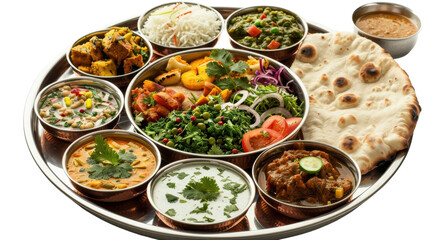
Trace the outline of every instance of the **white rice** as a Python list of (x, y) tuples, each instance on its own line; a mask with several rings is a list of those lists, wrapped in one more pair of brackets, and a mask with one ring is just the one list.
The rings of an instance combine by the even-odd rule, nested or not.
[(182, 3), (173, 10), (176, 4), (165, 6), (154, 11), (148, 18), (143, 27), (143, 34), (147, 36), (152, 41), (161, 45), (168, 46), (175, 46), (174, 36), (176, 35), (177, 47), (190, 47), (200, 45), (208, 42), (217, 36), (221, 28), (222, 23), (217, 14), (209, 9), (196, 5), (188, 5)]

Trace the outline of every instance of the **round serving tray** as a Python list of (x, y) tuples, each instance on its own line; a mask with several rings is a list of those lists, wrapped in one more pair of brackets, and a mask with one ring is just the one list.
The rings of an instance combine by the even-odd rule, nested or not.
[[(341, 218), (359, 206), (381, 188), (395, 173), (406, 157), (407, 150), (399, 152), (391, 161), (383, 162), (378, 168), (363, 176), (358, 189), (350, 202), (326, 214), (304, 221), (300, 221), (285, 217), (273, 210), (258, 196), (242, 221), (229, 231), (220, 233), (212, 233), (174, 230), (167, 227), (159, 220), (150, 205), (145, 193), (138, 197), (124, 202), (116, 203), (103, 203), (90, 200), (79, 193), (73, 188), (61, 166), (62, 155), (70, 143), (58, 139), (44, 131), (32, 109), (35, 98), (39, 91), (48, 84), (58, 80), (74, 76), (73, 72), (68, 63), (64, 54), (57, 61), (52, 63), (35, 81), (28, 95), (24, 111), (24, 132), (28, 147), (37, 165), (49, 180), (61, 191), (81, 207), (104, 220), (115, 225), (136, 233), (159, 239), (203, 239), (217, 239), (221, 238), (232, 239), (279, 239), (304, 233), (321, 227)], [(119, 23), (114, 26), (126, 26), (133, 30), (137, 29), (138, 16)], [(117, 128), (134, 131), (125, 113), (122, 113), (121, 120)], [(310, 33), (328, 32), (329, 29), (307, 21)], [(230, 48), (226, 35), (224, 32), (216, 47), (221, 48)], [(215, 7), (225, 18), (237, 8)]]

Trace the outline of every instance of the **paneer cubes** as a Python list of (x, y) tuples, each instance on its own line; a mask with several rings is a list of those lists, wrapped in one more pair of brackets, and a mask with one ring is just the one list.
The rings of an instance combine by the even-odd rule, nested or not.
[(109, 60), (101, 60), (93, 62), (92, 61), (90, 73), (100, 76), (116, 76), (117, 74), (117, 69), (115, 64), (112, 59), (107, 59)]

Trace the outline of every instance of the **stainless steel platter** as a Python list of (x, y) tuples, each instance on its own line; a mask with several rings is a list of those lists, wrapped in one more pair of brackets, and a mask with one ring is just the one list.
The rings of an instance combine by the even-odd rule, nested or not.
[[(116, 203), (103, 203), (90, 200), (79, 194), (72, 186), (62, 168), (61, 161), (64, 152), (70, 143), (58, 139), (44, 131), (33, 111), (34, 101), (39, 91), (50, 83), (73, 76), (74, 74), (68, 63), (64, 54), (49, 66), (35, 81), (28, 95), (24, 112), (24, 132), (28, 147), (38, 167), (56, 187), (81, 207), (104, 220), (115, 225), (133, 232), (155, 238), (162, 239), (216, 239), (222, 238), (229, 239), (275, 239), (288, 237), (307, 232), (321, 227), (341, 218), (359, 206), (380, 189), (395, 173), (405, 159), (407, 151), (400, 151), (392, 161), (384, 162), (375, 170), (363, 176), (358, 189), (350, 202), (326, 214), (304, 221), (300, 221), (285, 217), (270, 208), (261, 198), (257, 197), (242, 221), (229, 231), (220, 233), (210, 233), (190, 231), (180, 231), (171, 229), (164, 225), (156, 216), (148, 201), (146, 194), (124, 202)], [(133, 127), (123, 111), (118, 128), (133, 131)], [(126, 21), (115, 24), (115, 26), (126, 26), (134, 30), (137, 28), (137, 16)], [(330, 31), (330, 30), (308, 21), (310, 33)], [(225, 18), (237, 8), (220, 7), (215, 9)], [(230, 48), (228, 41), (222, 37), (216, 47)]]

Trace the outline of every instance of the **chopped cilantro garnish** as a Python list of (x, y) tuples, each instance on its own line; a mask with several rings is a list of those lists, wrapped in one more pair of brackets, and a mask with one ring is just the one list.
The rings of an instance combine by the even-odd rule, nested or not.
[(173, 217), (174, 215), (175, 217), (176, 213), (175, 209), (170, 209), (166, 211), (166, 214)]
[(247, 77), (235, 78), (231, 76), (231, 72), (241, 73), (245, 73), (246, 69), (249, 67), (247, 63), (243, 61), (239, 61), (235, 63), (232, 61), (233, 57), (231, 53), (224, 49), (215, 49), (211, 51), (210, 59), (211, 57), (219, 62), (208, 62), (206, 72), (210, 76), (214, 76), (217, 78), (219, 78), (226, 75), (226, 77), (221, 80), (215, 82), (216, 85), (222, 89), (228, 89), (232, 90), (243, 89), (247, 89), (251, 86)]
[(166, 184), (168, 185), (167, 186), (170, 188), (175, 188), (175, 183), (170, 182)]
[(208, 177), (202, 177), (198, 182), (193, 180), (190, 181), (182, 192), (183, 196), (188, 199), (199, 200), (203, 202), (208, 201), (212, 201), (216, 200), (220, 193), (219, 191), (219, 187), (216, 182), (215, 179)]
[(201, 207), (197, 207), (193, 210), (190, 213), (190, 214), (195, 213), (195, 214), (202, 213), (207, 213), (211, 215), (213, 214), (208, 210), (208, 208), (209, 204), (207, 203), (203, 203), (203, 206)]
[(215, 144), (213, 144), (211, 148), (208, 152), (207, 154), (214, 155), (224, 155), (224, 153), (220, 147)]
[(124, 150), (120, 150), (117, 152), (112, 148), (108, 145), (107, 141), (100, 135), (95, 136), (95, 148), (91, 156), (87, 159), (87, 163), (93, 165), (87, 170), (89, 174), (90, 172), (89, 178), (99, 179), (120, 178), (127, 178), (131, 176), (131, 172), (133, 169), (130, 164), (130, 163), (136, 159), (135, 155)]
[(177, 201), (179, 199), (178, 197), (171, 194), (166, 193), (168, 194), (164, 195), (166, 196), (167, 200), (169, 203), (173, 203)]

